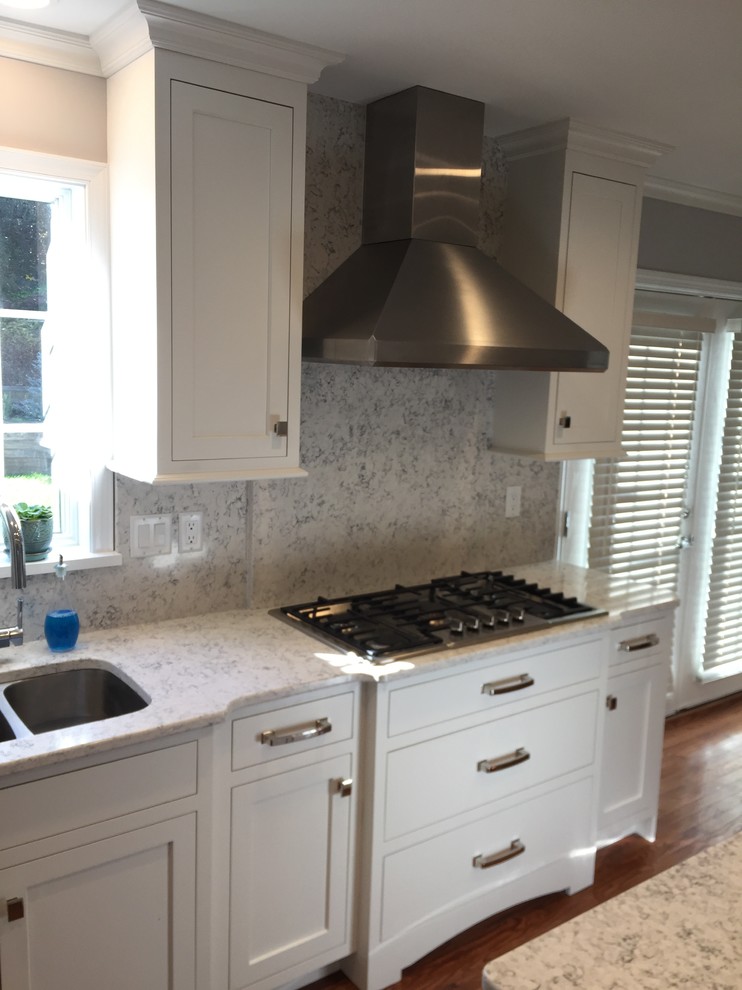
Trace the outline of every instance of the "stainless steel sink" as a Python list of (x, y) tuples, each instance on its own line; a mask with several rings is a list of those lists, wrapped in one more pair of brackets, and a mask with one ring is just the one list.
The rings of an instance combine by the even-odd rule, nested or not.
[(6, 719), (1, 713), (0, 716), (0, 742), (8, 741), (16, 738), (16, 735)]
[[(7, 684), (2, 690), (0, 708), (0, 741), (28, 734), (38, 734), (116, 717), (141, 710), (149, 704), (146, 698), (114, 672), (96, 665), (62, 670), (26, 678)], [(12, 734), (3, 738), (3, 721)]]

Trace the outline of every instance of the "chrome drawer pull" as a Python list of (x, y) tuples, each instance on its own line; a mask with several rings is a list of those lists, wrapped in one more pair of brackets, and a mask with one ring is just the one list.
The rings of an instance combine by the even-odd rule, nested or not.
[(481, 693), (493, 696), (523, 689), (534, 685), (534, 679), (528, 674), (523, 674), (518, 676), (497, 681), (489, 682), (482, 685)]
[(498, 757), (479, 761), (477, 765), (477, 770), (486, 773), (496, 772), (522, 763), (530, 759), (530, 753), (525, 750), (525, 748), (519, 747), (514, 752)]
[(515, 838), (511, 843), (510, 847), (488, 856), (478, 855), (473, 858), (472, 865), (477, 868), (485, 869), (507, 861), (525, 852), (525, 846), (520, 839)]
[(635, 638), (622, 641), (618, 644), (618, 650), (622, 652), (633, 652), (659, 645), (660, 641), (659, 636), (653, 633), (641, 636)]
[(332, 728), (329, 718), (323, 717), (316, 720), (294, 726), (273, 730), (265, 730), (260, 735), (260, 742), (271, 746), (282, 745), (310, 740), (319, 736), (330, 732)]

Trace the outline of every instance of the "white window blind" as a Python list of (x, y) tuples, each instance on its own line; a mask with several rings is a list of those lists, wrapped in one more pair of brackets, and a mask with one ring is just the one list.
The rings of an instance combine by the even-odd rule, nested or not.
[[(626, 453), (623, 459), (595, 462), (591, 522), (589, 532), (588, 565), (611, 574), (651, 582), (676, 594), (678, 582), (679, 558), (691, 457), (691, 442), (696, 412), (703, 337), (701, 330), (679, 326), (662, 327), (660, 318), (655, 314), (634, 326), (631, 337), (622, 441)], [(672, 323), (691, 323), (680, 319)]]
[(742, 338), (738, 333), (733, 342), (726, 411), (722, 436), (719, 475), (716, 504), (715, 531), (712, 543), (710, 576), (703, 656), (703, 669), (711, 670), (727, 663), (737, 662), (742, 656)]

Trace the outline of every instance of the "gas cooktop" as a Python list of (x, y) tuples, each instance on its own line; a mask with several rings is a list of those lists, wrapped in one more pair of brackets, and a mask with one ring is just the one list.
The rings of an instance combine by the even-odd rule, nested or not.
[(602, 615), (604, 611), (500, 571), (481, 571), (436, 579), (427, 584), (412, 586), (397, 586), (389, 590), (332, 599), (320, 598), (312, 602), (282, 607), (270, 613), (284, 620), (298, 624), (300, 628), (329, 644), (357, 654), (377, 664), (412, 656), (541, 630), (554, 625)]

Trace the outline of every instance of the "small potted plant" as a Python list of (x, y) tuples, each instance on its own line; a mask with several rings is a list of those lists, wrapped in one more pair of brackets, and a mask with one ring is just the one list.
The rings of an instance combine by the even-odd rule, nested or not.
[(19, 519), (24, 539), (26, 560), (41, 559), (47, 555), (51, 547), (53, 532), (53, 515), (51, 507), (37, 504), (30, 505), (25, 502), (20, 502), (13, 505)]

